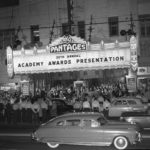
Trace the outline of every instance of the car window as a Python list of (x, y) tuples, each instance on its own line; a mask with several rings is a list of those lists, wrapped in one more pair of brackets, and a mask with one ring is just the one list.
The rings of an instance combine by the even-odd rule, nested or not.
[(64, 104), (62, 101), (57, 100), (56, 103), (57, 101), (57, 106), (62, 106), (63, 108)]
[(59, 126), (64, 126), (65, 125), (65, 121), (58, 121), (56, 125)]
[(82, 120), (81, 124), (80, 125), (80, 126), (85, 127), (93, 127), (91, 128), (99, 127), (99, 125), (100, 125), (98, 121), (94, 120)]
[(79, 126), (80, 124), (80, 120), (78, 119), (73, 119), (71, 120), (66, 120), (66, 126)]
[(136, 101), (132, 100), (128, 100), (129, 105), (136, 105), (137, 104)]
[(114, 102), (114, 105), (122, 105), (122, 101), (120, 100), (118, 100)]
[(122, 100), (122, 104), (125, 105), (127, 105), (128, 104), (126, 100)]

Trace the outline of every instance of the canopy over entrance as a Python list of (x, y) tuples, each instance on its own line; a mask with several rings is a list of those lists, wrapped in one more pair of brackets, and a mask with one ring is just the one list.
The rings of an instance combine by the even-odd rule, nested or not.
[(8, 73), (11, 77), (13, 73), (16, 74), (30, 74), (39, 73), (62, 72), (73, 71), (88, 70), (108, 69), (119, 68), (128, 68), (130, 67), (131, 59), (131, 55), (130, 42), (122, 42), (120, 43), (117, 41), (113, 43), (106, 43), (102, 42), (98, 44), (92, 44), (88, 43), (80, 38), (75, 36), (64, 36), (57, 39), (44, 49), (36, 49), (36, 48), (28, 50), (24, 50), (23, 47), (21, 50), (13, 51), (9, 46), (7, 49), (7, 65)]

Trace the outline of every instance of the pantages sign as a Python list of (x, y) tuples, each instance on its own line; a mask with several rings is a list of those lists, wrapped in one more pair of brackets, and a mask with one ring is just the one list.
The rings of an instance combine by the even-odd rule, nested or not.
[(77, 51), (87, 50), (87, 46), (86, 41), (85, 41), (80, 38), (75, 36), (66, 35), (64, 36), (59, 38), (50, 44), (48, 48), (50, 53), (62, 52), (66, 52)]

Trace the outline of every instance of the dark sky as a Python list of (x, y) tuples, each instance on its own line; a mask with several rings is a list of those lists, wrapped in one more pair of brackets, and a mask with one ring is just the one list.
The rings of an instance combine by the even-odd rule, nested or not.
[(0, 7), (5, 7), (14, 6), (19, 4), (19, 0), (0, 0)]

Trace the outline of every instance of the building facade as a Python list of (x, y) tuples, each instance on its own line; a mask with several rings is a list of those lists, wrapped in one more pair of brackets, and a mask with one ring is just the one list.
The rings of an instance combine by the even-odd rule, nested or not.
[[(50, 43), (55, 39), (67, 33), (70, 26), (68, 26), (68, 2), (70, 2), (69, 12), (70, 12), (71, 33), (80, 37), (89, 42), (94, 44), (99, 43), (103, 40), (105, 44), (106, 43), (113, 42), (117, 40), (121, 42), (129, 41), (131, 35), (135, 33), (139, 40), (138, 57), (139, 66), (146, 67), (150, 65), (150, 61), (149, 57), (150, 53), (149, 49), (150, 29), (150, 4), (149, 0), (69, 0), (71, 1), (63, 0), (14, 0), (14, 2), (9, 4), (4, 2), (3, 6), (1, 3), (0, 16), (1, 21), (0, 28), (0, 51), (1, 60), (0, 67), (2, 71), (0, 73), (0, 83), (19, 82), (21, 76), (15, 76), (12, 80), (8, 76), (6, 62), (6, 48), (9, 44), (14, 50), (20, 50), (23, 46), (25, 50), (26, 49), (31, 49), (35, 46), (39, 48), (47, 47), (45, 46)], [(80, 72), (82, 78), (93, 78), (93, 76), (100, 76), (102, 78), (109, 74), (110, 70), (106, 70), (105, 75), (99, 71), (88, 72), (84, 71)], [(70, 76), (74, 79), (78, 79), (78, 72), (76, 73), (69, 72), (68, 74), (62, 75), (62, 73), (57, 73), (57, 75), (52, 75), (61, 79), (66, 76)], [(27, 77), (22, 75), (21, 80)], [(116, 75), (121, 71), (116, 72), (115, 70)], [(37, 77), (40, 78), (40, 75)]]

